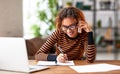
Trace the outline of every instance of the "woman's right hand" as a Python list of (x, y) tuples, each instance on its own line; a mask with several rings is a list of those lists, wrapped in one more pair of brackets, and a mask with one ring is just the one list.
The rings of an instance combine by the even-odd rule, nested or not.
[(68, 59), (67, 54), (64, 54), (60, 53), (57, 57), (57, 62), (65, 63)]

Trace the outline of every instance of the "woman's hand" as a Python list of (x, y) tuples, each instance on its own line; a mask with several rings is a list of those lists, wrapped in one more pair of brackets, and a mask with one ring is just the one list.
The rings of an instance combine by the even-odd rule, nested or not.
[(64, 54), (60, 53), (57, 57), (57, 61), (63, 63), (64, 63), (68, 60), (67, 55), (68, 54)]
[(91, 29), (90, 25), (88, 25), (88, 23), (83, 21), (79, 21), (78, 28), (78, 30), (81, 34), (82, 32), (81, 33), (82, 29), (86, 31), (87, 32), (91, 32), (92, 31), (92, 27)]

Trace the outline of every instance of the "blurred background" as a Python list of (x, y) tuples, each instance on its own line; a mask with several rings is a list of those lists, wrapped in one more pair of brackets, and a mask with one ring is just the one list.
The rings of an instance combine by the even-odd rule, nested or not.
[(85, 16), (86, 21), (90, 24), (93, 29), (95, 44), (96, 44), (97, 52), (96, 59), (99, 60), (120, 60), (120, 0), (0, 0), (0, 13), (1, 11), (0, 18), (0, 37), (23, 37), (25, 38), (28, 51), (29, 58), (30, 58), (35, 55), (34, 54), (46, 40), (49, 36), (55, 29), (55, 25), (54, 21), (56, 16), (60, 9), (71, 6), (78, 8), (82, 10)]

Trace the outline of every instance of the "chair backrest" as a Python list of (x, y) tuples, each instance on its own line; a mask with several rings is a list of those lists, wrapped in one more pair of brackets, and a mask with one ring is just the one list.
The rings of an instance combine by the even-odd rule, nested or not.
[(26, 41), (27, 51), (29, 59), (30, 57), (35, 55), (35, 54), (44, 43), (45, 43), (46, 39), (42, 39), (39, 37), (34, 38), (25, 40)]

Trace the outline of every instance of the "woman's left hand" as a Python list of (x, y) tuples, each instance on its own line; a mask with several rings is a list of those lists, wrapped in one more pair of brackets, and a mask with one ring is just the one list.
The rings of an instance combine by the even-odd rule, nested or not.
[(78, 28), (78, 29), (81, 34), (82, 29), (86, 31), (87, 32), (91, 32), (92, 31), (92, 27), (91, 29), (90, 25), (88, 25), (88, 23), (83, 21), (79, 21)]

